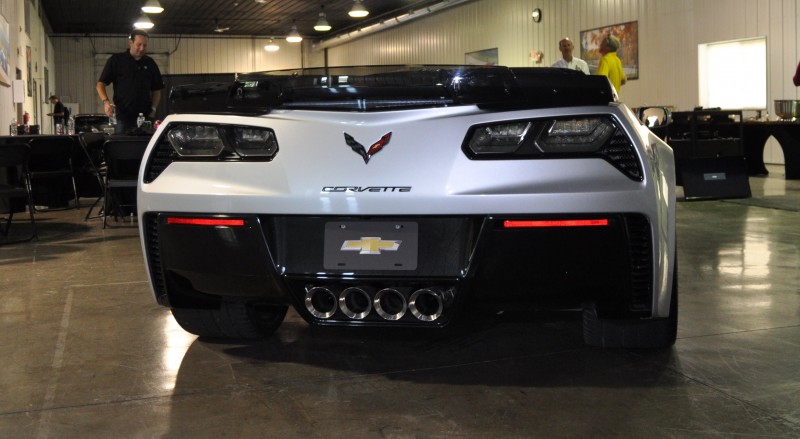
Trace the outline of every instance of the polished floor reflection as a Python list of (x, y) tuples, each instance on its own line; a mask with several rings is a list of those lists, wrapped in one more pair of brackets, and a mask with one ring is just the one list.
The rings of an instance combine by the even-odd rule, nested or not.
[(680, 303), (679, 338), (673, 349), (653, 351), (607, 350), (583, 346), (578, 315), (525, 309), (474, 311), (475, 327), (433, 332), (310, 328), (292, 312), (275, 337), (252, 345), (203, 342), (179, 329), (166, 310), (151, 302), (135, 227), (119, 222), (104, 231), (98, 220), (83, 222), (84, 210), (39, 213), (40, 241), (0, 247), (0, 438), (159, 438), (163, 437), (434, 438), (614, 437), (619, 438), (800, 437), (800, 181), (784, 181), (781, 167), (773, 167), (770, 178), (751, 178), (753, 199), (682, 202), (678, 204)]

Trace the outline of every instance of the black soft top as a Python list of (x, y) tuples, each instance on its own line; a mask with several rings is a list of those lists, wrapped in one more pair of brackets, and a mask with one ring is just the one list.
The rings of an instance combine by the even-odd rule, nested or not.
[(172, 113), (203, 113), (264, 114), (276, 109), (308, 109), (326, 111), (376, 111), (468, 105), (476, 105), (482, 108), (511, 109), (598, 105), (605, 105), (617, 99), (608, 78), (565, 69), (551, 68), (514, 68), (498, 66), (364, 66), (303, 69), (242, 74), (232, 83), (211, 83), (177, 86), (170, 91), (170, 105)]

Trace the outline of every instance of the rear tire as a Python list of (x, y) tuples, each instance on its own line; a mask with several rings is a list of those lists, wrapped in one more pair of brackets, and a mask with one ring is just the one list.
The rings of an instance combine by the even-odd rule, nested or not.
[(583, 324), (584, 342), (591, 346), (615, 348), (663, 348), (671, 346), (675, 343), (677, 334), (678, 306), (678, 288), (677, 263), (674, 268), (670, 306), (670, 311), (667, 318), (644, 319), (608, 319), (600, 318), (594, 305), (583, 309)]
[(264, 338), (274, 333), (281, 324), (289, 307), (280, 305), (272, 305), (254, 302), (238, 301), (223, 301), (218, 309), (175, 308), (171, 309), (173, 316), (179, 325), (186, 331), (201, 337), (228, 339), (242, 339), (251, 340)]

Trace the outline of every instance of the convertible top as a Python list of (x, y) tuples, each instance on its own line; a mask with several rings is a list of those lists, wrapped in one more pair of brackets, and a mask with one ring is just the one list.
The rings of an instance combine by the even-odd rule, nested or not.
[(476, 105), (482, 108), (503, 110), (596, 105), (604, 105), (616, 101), (617, 97), (607, 78), (565, 69), (549, 68), (516, 68), (497, 66), (360, 66), (287, 70), (242, 74), (232, 83), (211, 83), (177, 86), (170, 93), (171, 113), (265, 114), (277, 109), (309, 109), (327, 111), (375, 111), (467, 105)]

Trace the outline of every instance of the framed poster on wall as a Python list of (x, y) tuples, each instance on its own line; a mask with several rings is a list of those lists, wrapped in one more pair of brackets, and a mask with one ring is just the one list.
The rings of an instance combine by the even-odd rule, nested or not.
[(616, 52), (622, 63), (625, 74), (629, 80), (634, 79), (638, 79), (639, 75), (638, 52), (638, 21), (629, 22), (580, 31), (580, 47), (581, 58), (585, 60), (589, 65), (590, 73), (594, 74), (597, 70), (599, 61), (602, 56), (599, 51), (601, 42), (610, 34), (618, 38), (620, 42), (620, 47)]
[(27, 95), (32, 98), (32, 51), (31, 46), (26, 46), (26, 55), (27, 75), (28, 79), (27, 80)]
[(491, 48), (493, 49), (488, 49), (465, 53), (465, 64), (470, 65), (475, 65), (492, 66), (497, 65), (498, 61), (498, 48)]
[(10, 32), (9, 22), (0, 14), (0, 84), (7, 87), (11, 85), (10, 68), (9, 62), (11, 55), (11, 49), (9, 39), (9, 30)]

